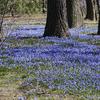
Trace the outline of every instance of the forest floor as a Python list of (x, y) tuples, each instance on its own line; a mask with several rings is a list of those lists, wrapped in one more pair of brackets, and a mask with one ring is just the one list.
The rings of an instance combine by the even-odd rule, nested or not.
[(23, 93), (20, 91), (18, 89), (19, 86), (17, 85), (21, 84), (21, 81), (20, 80), (16, 80), (16, 76), (17, 78), (16, 74), (17, 76), (16, 71), (13, 70), (8, 68), (1, 68), (0, 66), (0, 100), (18, 100), (19, 97), (23, 96)]
[[(48, 38), (41, 38), (37, 36), (43, 36), (44, 27), (46, 19), (45, 20), (46, 16), (39, 15), (35, 15), (31, 17), (9, 18), (5, 18), (4, 25), (4, 30), (6, 37), (5, 41), (2, 43), (0, 42), (1, 49), (0, 50), (0, 100), (98, 100), (100, 99), (99, 92), (99, 80), (98, 80), (100, 72), (99, 70), (100, 62), (100, 37), (95, 35), (88, 35), (86, 34), (96, 33), (97, 29), (97, 23), (95, 22), (85, 21), (86, 26), (85, 24), (83, 27), (79, 28), (70, 29), (71, 35), (69, 38), (61, 39), (54, 37)], [(50, 82), (52, 82), (52, 86), (51, 84)]]
[[(25, 79), (29, 77), (25, 75), (28, 75), (26, 71), (25, 73), (25, 70), (19, 67), (14, 68), (0, 67), (0, 100), (77, 100), (81, 97), (79, 97), (72, 95), (67, 95), (63, 97), (62, 92), (61, 95), (59, 91), (50, 91), (50, 93), (45, 93), (47, 92), (43, 93), (39, 91), (41, 90), (37, 90), (31, 94), (26, 93), (25, 91), (30, 92), (31, 92), (31, 91), (32, 87), (34, 89), (33, 87), (29, 86), (24, 87), (23, 85), (22, 87), (22, 83), (24, 83)], [(35, 86), (36, 88), (36, 84), (34, 84), (36, 82), (33, 82), (34, 88)]]

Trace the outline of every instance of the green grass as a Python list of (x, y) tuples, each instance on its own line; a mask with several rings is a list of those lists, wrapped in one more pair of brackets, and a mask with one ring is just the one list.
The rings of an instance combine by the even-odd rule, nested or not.
[[(5, 82), (6, 82), (6, 79), (9, 83), (10, 85), (10, 82), (16, 82), (18, 78), (20, 80), (21, 80), (23, 75), (25, 75), (25, 70), (21, 69), (23, 68), (17, 69), (17, 67), (15, 68), (1, 67), (0, 68), (0, 80), (5, 80)], [(0, 86), (5, 85), (1, 83), (0, 83)], [(8, 84), (4, 83), (6, 84), (6, 85)]]
[(79, 38), (75, 40), (79, 42), (83, 42), (93, 45), (100, 46), (100, 40), (94, 40), (86, 39), (82, 39)]
[[(8, 40), (7, 38), (5, 42), (9, 44), (9, 47), (22, 47), (26, 46), (39, 45), (40, 43), (41, 47), (43, 45), (52, 45), (56, 43), (52, 41), (48, 41), (44, 39), (36, 38), (38, 37), (34, 37), (32, 38), (27, 38), (17, 39), (13, 39), (15, 38), (11, 39), (9, 38)], [(100, 46), (100, 40), (96, 40), (84, 39), (76, 38), (78, 39), (74, 39), (79, 42), (83, 42), (94, 45)], [(58, 43), (62, 46), (67, 47), (68, 45), (69, 44), (63, 43)], [(58, 44), (57, 42), (56, 44)], [(5, 58), (5, 57), (4, 56), (4, 58)]]
[[(83, 91), (80, 91), (80, 89), (77, 91), (73, 91), (69, 89), (69, 90), (68, 94), (64, 95), (65, 94), (63, 90), (52, 89), (48, 89), (47, 85), (42, 83), (43, 82), (39, 82), (39, 84), (35, 79), (36, 75), (35, 77), (34, 71), (38, 69), (33, 68), (35, 67), (30, 67), (26, 69), (24, 69), (24, 68), (20, 66), (16, 66), (15, 68), (4, 67), (0, 67), (0, 88), (9, 87), (7, 86), (12, 87), (24, 92), (27, 91), (31, 91), (33, 88), (35, 91), (29, 94), (25, 94), (23, 95), (27, 97), (27, 100), (31, 100), (31, 99), (36, 97), (40, 100), (46, 100), (46, 98), (48, 98), (47, 100), (59, 100), (56, 98), (60, 98), (58, 97), (63, 96), (64, 99), (62, 100), (67, 100), (66, 98), (70, 98), (68, 100), (88, 100), (88, 98), (92, 98), (92, 100), (98, 100), (97, 95), (98, 96), (99, 96), (99, 92), (96, 92), (98, 91), (88, 89)], [(33, 84), (25, 86), (20, 85), (28, 79), (28, 78), (32, 78), (33, 79), (31, 83)], [(42, 66), (41, 70), (44, 70), (48, 67)], [(54, 83), (55, 84), (60, 82), (62, 81), (55, 80)], [(31, 69), (31, 73), (30, 74), (28, 73)], [(73, 72), (73, 69), (71, 69), (69, 70)], [(38, 84), (38, 89), (37, 87)], [(95, 99), (96, 97), (97, 99)], [(62, 78), (62, 75), (61, 76)]]
[(38, 37), (33, 37), (31, 38), (25, 38), (17, 39), (13, 38), (13, 39), (10, 38), (5, 40), (5, 42), (9, 44), (9, 47), (14, 47), (12, 48), (19, 47), (29, 46), (36, 45), (40, 45), (38, 44), (43, 45), (52, 45), (56, 43), (52, 41), (46, 41), (48, 40), (37, 38)]

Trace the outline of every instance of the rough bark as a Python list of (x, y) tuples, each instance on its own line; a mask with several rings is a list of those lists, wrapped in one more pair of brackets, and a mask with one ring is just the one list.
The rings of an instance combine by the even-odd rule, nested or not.
[(67, 3), (66, 7), (67, 5), (67, 14), (68, 12), (67, 16), (68, 20), (68, 24), (69, 28), (75, 27), (79, 27), (83, 25), (83, 18), (81, 9), (80, 4), (80, 0), (66, 0), (66, 5)]
[(67, 14), (66, 7), (66, 0), (48, 0), (47, 5), (48, 3), (47, 8), (47, 20), (45, 29), (44, 36), (54, 36), (63, 37), (67, 36), (67, 31), (66, 33), (68, 26), (66, 22), (66, 12)]

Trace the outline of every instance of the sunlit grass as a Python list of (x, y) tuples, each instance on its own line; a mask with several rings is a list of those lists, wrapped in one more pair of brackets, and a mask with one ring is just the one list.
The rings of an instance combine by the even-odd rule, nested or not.
[[(14, 39), (16, 38), (10, 39), (6, 39), (6, 41), (4, 42), (8, 43), (9, 47), (20, 47), (27, 46), (38, 45), (36, 44), (41, 45), (52, 45), (56, 43), (52, 41), (47, 41), (47, 40), (36, 37), (32, 37), (34, 38), (28, 38)], [(75, 41), (88, 43), (88, 44), (100, 46), (100, 40), (84, 39), (77, 38), (73, 40), (75, 40)], [(55, 44), (59, 44), (66, 47), (68, 46), (67, 43), (57, 43)]]
[(100, 46), (100, 40), (95, 40), (85, 39), (81, 39), (79, 38), (75, 40), (78, 40), (76, 41), (83, 42), (88, 43), (88, 44)]
[[(73, 89), (73, 91), (68, 88), (69, 89), (68, 93), (64, 93), (64, 91), (62, 90), (52, 89), (48, 89), (48, 86), (47, 88), (46, 84), (39, 82), (38, 87), (37, 89), (37, 81), (35, 80), (35, 76), (34, 72), (39, 69), (34, 69), (34, 67), (30, 67), (26, 69), (22, 68), (24, 67), (19, 66), (14, 68), (0, 67), (0, 88), (10, 86), (8, 87), (13, 87), (20, 90), (21, 92), (22, 90), (25, 94), (23, 95), (27, 97), (27, 100), (29, 100), (33, 98), (38, 98), (40, 100), (47, 100), (45, 99), (52, 100), (57, 100), (62, 97), (63, 99), (64, 100), (89, 100), (87, 99), (92, 98), (92, 100), (100, 100), (98, 99), (99, 97), (99, 92), (92, 89), (93, 90), (91, 90), (87, 88), (87, 90), (83, 91), (82, 92), (79, 88), (79, 91), (74, 91)], [(32, 78), (32, 81), (29, 82), (32, 82), (27, 85), (21, 85), (26, 81), (28, 81), (26, 80), (30, 78)], [(40, 70), (45, 70), (45, 66), (44, 65), (44, 69), (42, 65), (42, 69)], [(58, 81), (55, 81), (55, 85), (57, 83), (58, 85)], [(32, 71), (32, 73), (30, 74), (27, 72)], [(70, 71), (73, 71), (73, 69), (70, 69)], [(70, 80), (71, 80), (70, 76), (69, 79)], [(33, 92), (30, 90), (34, 90)], [(25, 92), (26, 91), (28, 92)]]
[[(0, 77), (1, 83), (0, 81), (0, 86), (11, 85), (12, 84), (16, 84), (17, 81), (20, 81), (21, 77), (22, 78), (25, 73), (24, 74), (25, 70), (20, 69), (22, 68), (18, 69), (16, 68), (12, 68), (8, 67), (10, 68), (6, 67), (0, 67)], [(4, 79), (4, 83), (2, 83), (3, 81)], [(22, 74), (22, 72), (23, 72), (23, 73)]]

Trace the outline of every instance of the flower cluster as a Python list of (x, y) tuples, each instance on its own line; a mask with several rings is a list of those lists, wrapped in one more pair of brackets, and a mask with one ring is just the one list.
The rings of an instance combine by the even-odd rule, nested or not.
[[(11, 66), (17, 66), (19, 65), (25, 67), (27, 70), (27, 67), (32, 66), (35, 68), (35, 69), (34, 73), (36, 74), (36, 78), (38, 81), (42, 81), (43, 83), (47, 84), (49, 88), (54, 89), (61, 89), (67, 92), (69, 90), (73, 91), (73, 92), (77, 90), (84, 90), (84, 92), (87, 88), (89, 89), (93, 89), (100, 90), (100, 81), (99, 83), (100, 74), (99, 76), (100, 70), (100, 48), (99, 46), (91, 45), (84, 43), (79, 42), (72, 38), (63, 38), (51, 37), (47, 37), (45, 38), (40, 38), (40, 41), (43, 41), (41, 42), (36, 42), (36, 44), (35, 45), (19, 47), (12, 48), (14, 47), (5, 48), (5, 50), (0, 50), (0, 65)], [(23, 31), (27, 33), (28, 28), (23, 29), (19, 28), (21, 29), (17, 29), (17, 31)], [(95, 37), (93, 38), (98, 39), (100, 38), (95, 36)], [(36, 28), (31, 28), (32, 30), (36, 30)], [(13, 33), (11, 33), (16, 35), (19, 37), (17, 34)], [(44, 42), (47, 44), (42, 44), (44, 40)], [(44, 29), (40, 27), (42, 31)], [(24, 34), (19, 33), (22, 35)], [(90, 37), (88, 36), (87, 36), (88, 38)]]

